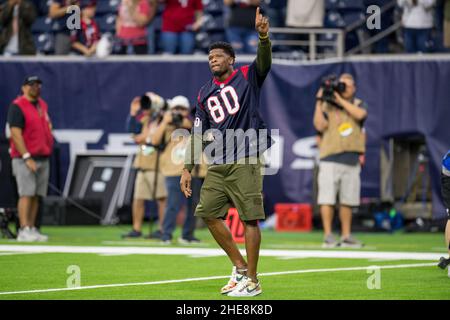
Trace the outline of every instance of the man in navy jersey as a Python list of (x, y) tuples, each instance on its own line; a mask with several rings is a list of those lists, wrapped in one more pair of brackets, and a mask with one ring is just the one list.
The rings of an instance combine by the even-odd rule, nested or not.
[[(269, 26), (268, 19), (260, 14), (260, 8), (256, 9), (255, 27), (259, 35), (259, 40), (256, 60), (250, 65), (234, 69), (235, 53), (230, 44), (222, 42), (212, 44), (209, 51), (209, 66), (214, 77), (201, 88), (198, 96), (191, 145), (186, 154), (186, 161), (180, 183), (183, 192), (187, 198), (192, 195), (190, 170), (200, 157), (203, 144), (208, 136), (215, 138), (204, 150), (209, 161), (208, 171), (200, 195), (200, 201), (196, 209), (196, 216), (202, 217), (214, 238), (227, 254), (233, 265), (232, 275), (228, 283), (221, 289), (221, 293), (229, 296), (242, 297), (256, 296), (262, 292), (257, 276), (257, 267), (261, 238), (258, 220), (265, 219), (262, 196), (262, 165), (259, 157), (273, 142), (266, 132), (266, 126), (259, 114), (259, 101), (261, 87), (271, 67), (271, 43), (268, 36)], [(246, 261), (239, 251), (228, 228), (223, 220), (232, 205), (236, 207), (245, 229)], [(207, 149), (215, 151), (208, 154)]]

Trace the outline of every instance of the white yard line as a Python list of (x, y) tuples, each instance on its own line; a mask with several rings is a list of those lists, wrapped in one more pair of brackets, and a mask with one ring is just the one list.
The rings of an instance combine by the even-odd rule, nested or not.
[[(207, 248), (177, 247), (168, 246), (164, 247), (129, 247), (95, 246), (62, 246), (40, 245), (0, 245), (0, 252), (59, 253), (85, 253), (117, 255), (137, 254), (152, 255), (181, 255), (201, 257), (222, 256), (226, 254), (220, 249)], [(445, 253), (427, 252), (392, 252), (353, 250), (287, 250), (261, 249), (260, 256), (295, 259), (304, 258), (326, 258), (361, 259), (409, 260), (436, 261)], [(245, 250), (240, 251), (245, 255)]]
[[(20, 291), (0, 292), (0, 295), (8, 295), (25, 294), (42, 293), (66, 291), (71, 291), (92, 289), (109, 288), (132, 286), (143, 286), (178, 283), (188, 282), (203, 281), (229, 278), (229, 275), (225, 276), (218, 276), (182, 279), (135, 283), (110, 284), (104, 285), (85, 286), (73, 288), (55, 288), (34, 290)], [(339, 268), (314, 269), (298, 270), (264, 273), (259, 274), (260, 277), (264, 277), (284, 275), (310, 273), (332, 272), (351, 271), (356, 271), (367, 270), (371, 268), (377, 267), (381, 269), (393, 269), (408, 268), (425, 267), (436, 266), (436, 263), (422, 263), (418, 264), (404, 264), (398, 265), (376, 266), (355, 267)]]

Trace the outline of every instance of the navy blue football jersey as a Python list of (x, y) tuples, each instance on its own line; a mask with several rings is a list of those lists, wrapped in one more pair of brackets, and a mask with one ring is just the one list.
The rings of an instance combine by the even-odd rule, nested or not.
[(259, 156), (272, 145), (272, 139), (262, 118), (259, 113), (260, 91), (267, 74), (259, 75), (256, 68), (256, 60), (250, 65), (242, 66), (235, 70), (223, 83), (214, 78), (204, 85), (200, 90), (197, 101), (193, 130), (194, 134), (202, 134), (204, 138), (210, 132), (215, 140), (206, 149), (214, 150), (210, 156), (205, 149), (206, 155), (213, 164), (220, 164), (233, 162), (244, 157)]

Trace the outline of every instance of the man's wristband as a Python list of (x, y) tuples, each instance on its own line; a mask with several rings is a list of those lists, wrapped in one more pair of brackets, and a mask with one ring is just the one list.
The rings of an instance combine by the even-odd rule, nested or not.
[(261, 34), (259, 34), (259, 39), (262, 40), (267, 40), (269, 38), (269, 34), (268, 33), (264, 36), (261, 36)]
[(27, 152), (22, 155), (22, 159), (26, 161), (27, 160), (31, 158), (31, 154), (28, 152)]

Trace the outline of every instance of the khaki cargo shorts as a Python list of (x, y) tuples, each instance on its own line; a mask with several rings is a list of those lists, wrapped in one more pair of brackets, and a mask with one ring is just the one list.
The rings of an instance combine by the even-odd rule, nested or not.
[(263, 165), (260, 159), (253, 158), (252, 164), (247, 164), (249, 158), (245, 158), (246, 163), (240, 163), (244, 161), (232, 164), (214, 165), (209, 166), (200, 194), (200, 200), (195, 213), (196, 216), (204, 218), (220, 218), (225, 219), (229, 208), (235, 206), (242, 221), (248, 221), (265, 219), (262, 194), (263, 176)]

